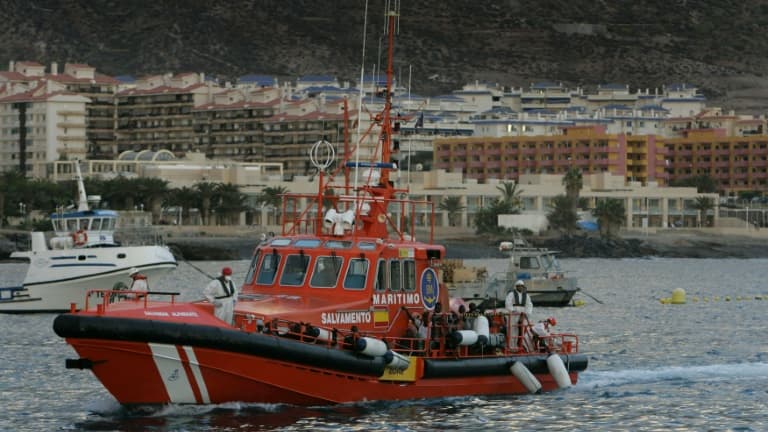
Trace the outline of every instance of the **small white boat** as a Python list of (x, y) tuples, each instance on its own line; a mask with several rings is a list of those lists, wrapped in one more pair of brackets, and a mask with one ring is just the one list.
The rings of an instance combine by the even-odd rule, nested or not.
[[(69, 311), (73, 302), (78, 310), (83, 307), (87, 291), (95, 289), (111, 289), (120, 284), (126, 284), (130, 281), (128, 273), (134, 267), (148, 278), (151, 289), (153, 279), (169, 272), (177, 267), (177, 262), (168, 247), (156, 244), (123, 246), (115, 241), (114, 234), (119, 215), (113, 210), (90, 209), (79, 167), (75, 163), (78, 188), (78, 210), (51, 214), (54, 235), (47, 244), (44, 232), (31, 232), (31, 250), (12, 252), (11, 258), (28, 260), (29, 266), (22, 286), (0, 287), (0, 313), (23, 313)], [(92, 197), (91, 201), (97, 201), (99, 197)]]
[(517, 280), (523, 280), (534, 306), (561, 307), (570, 305), (574, 296), (580, 289), (577, 284), (577, 278), (568, 275), (562, 270), (556, 257), (557, 251), (531, 246), (521, 238), (500, 243), (499, 250), (508, 256), (509, 263), (506, 271), (488, 276), (485, 267), (468, 269), (472, 277), (462, 278), (458, 274), (467, 274), (467, 270), (459, 265), (451, 271), (457, 275), (447, 284), (453, 297), (459, 297), (468, 302), (483, 303), (487, 307), (503, 306), (505, 298)]

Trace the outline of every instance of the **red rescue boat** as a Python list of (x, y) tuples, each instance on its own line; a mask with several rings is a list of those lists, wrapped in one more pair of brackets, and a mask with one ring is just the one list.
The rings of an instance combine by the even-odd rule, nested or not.
[[(477, 310), (450, 299), (439, 270), (446, 248), (432, 242), (432, 230), (422, 230), (429, 241), (415, 241), (417, 215), (427, 214), (434, 220), (432, 202), (407, 199), (407, 189), (397, 189), (389, 176), (396, 167), (391, 161), (400, 116), (391, 116), (392, 58), (396, 12), (387, 13), (389, 33), (389, 57), (384, 110), (374, 117), (369, 133), (376, 128), (379, 138), (378, 160), (352, 162), (345, 142), (344, 185), (334, 185), (334, 173), (328, 172), (334, 152), (324, 141), (316, 144), (311, 155), (319, 174), (317, 195), (284, 195), (282, 233), (258, 245), (236, 303), (232, 324), (215, 318), (210, 302), (176, 302), (176, 293), (158, 292), (145, 293), (101, 291), (100, 302), (56, 317), (53, 330), (75, 349), (80, 358), (66, 360), (67, 368), (90, 369), (121, 404), (218, 403), (233, 401), (309, 405), (378, 400), (397, 400), (453, 396), (518, 394), (554, 390), (572, 385), (587, 366), (587, 357), (580, 353), (577, 335), (553, 333), (545, 337), (534, 337), (526, 316), (504, 310)], [(351, 170), (366, 172), (359, 186), (349, 184)]]

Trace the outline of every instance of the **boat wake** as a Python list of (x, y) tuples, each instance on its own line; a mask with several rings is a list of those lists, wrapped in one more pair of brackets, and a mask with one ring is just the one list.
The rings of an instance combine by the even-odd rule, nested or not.
[(643, 384), (674, 381), (685, 382), (726, 381), (760, 379), (768, 379), (768, 363), (737, 363), (729, 364), (698, 366), (679, 366), (654, 369), (635, 369), (619, 371), (587, 371), (580, 373), (579, 382), (573, 389), (578, 390), (591, 390), (609, 387), (616, 387), (631, 384)]

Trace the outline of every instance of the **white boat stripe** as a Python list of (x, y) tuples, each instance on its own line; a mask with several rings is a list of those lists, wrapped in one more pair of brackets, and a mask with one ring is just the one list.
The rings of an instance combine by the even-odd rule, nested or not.
[(197, 403), (192, 387), (189, 381), (178, 352), (176, 346), (164, 344), (148, 343), (153, 355), (153, 359), (163, 383), (172, 403)]
[(193, 348), (188, 346), (184, 346), (185, 352), (198, 387), (201, 394), (202, 402), (207, 404), (210, 403), (210, 400), (205, 382), (202, 376), (196, 356)]

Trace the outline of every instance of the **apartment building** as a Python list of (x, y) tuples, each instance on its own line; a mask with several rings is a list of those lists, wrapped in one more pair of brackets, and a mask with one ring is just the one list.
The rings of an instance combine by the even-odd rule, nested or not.
[(710, 130), (695, 130), (687, 131), (682, 138), (664, 139), (666, 169), (670, 180), (702, 176), (708, 176), (718, 181), (722, 194), (736, 195), (741, 191), (768, 191), (768, 136), (762, 135), (736, 136), (728, 136), (725, 129), (712, 129)]
[(548, 135), (513, 137), (492, 137), (442, 138), (434, 140), (435, 151), (432, 167), (452, 172), (461, 172), (467, 177), (484, 183), (492, 180), (517, 179), (524, 174), (564, 174), (571, 166), (580, 167), (585, 174), (608, 172), (622, 176), (626, 175), (627, 142), (625, 136), (607, 134), (603, 126), (582, 127), (577, 126), (565, 128), (563, 135)]
[(26, 84), (10, 82), (0, 85), (0, 171), (5, 172), (18, 169), (33, 177), (46, 177), (49, 173), (51, 162), (61, 159), (84, 159), (87, 153), (86, 140), (86, 107), (90, 99), (68, 91), (55, 82), (43, 79)]

